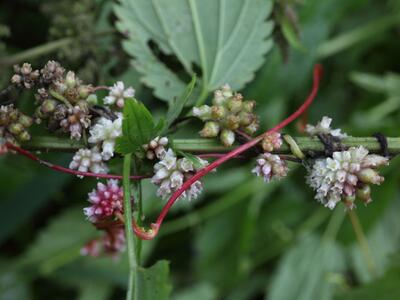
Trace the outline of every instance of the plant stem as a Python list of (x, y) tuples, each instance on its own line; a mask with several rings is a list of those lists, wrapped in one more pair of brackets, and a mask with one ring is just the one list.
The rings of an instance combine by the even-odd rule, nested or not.
[[(134, 193), (135, 205), (136, 205), (137, 213), (136, 224), (141, 225), (142, 223), (143, 210), (142, 206), (142, 187), (140, 179), (139, 181), (135, 181), (133, 184), (134, 190), (133, 188)], [(136, 237), (136, 254), (137, 264), (140, 265), (141, 256), (142, 244), (142, 240)], [(136, 175), (140, 174), (141, 170), (140, 165), (140, 161), (136, 158), (134, 158), (133, 163), (133, 167), (134, 175)]]
[(377, 273), (376, 266), (366, 237), (363, 230), (362, 226), (356, 213), (354, 210), (349, 210), (348, 213), (353, 229), (360, 247), (367, 265), (368, 270), (373, 278), (374, 277), (378, 274)]
[[(65, 151), (73, 152), (86, 146), (81, 142), (65, 138), (50, 137), (44, 136), (38, 136), (29, 141), (22, 144), (24, 149), (44, 151)], [(174, 139), (173, 142), (175, 149), (180, 151), (196, 153), (225, 153), (231, 151), (234, 147), (224, 147), (219, 141), (212, 139)], [(359, 146), (363, 146), (368, 149), (371, 153), (379, 153), (381, 149), (377, 139), (373, 137), (349, 137), (342, 140), (342, 145), (348, 147)], [(312, 137), (293, 137), (301, 151), (307, 154), (323, 154), (324, 150), (324, 145), (320, 142), (318, 138)], [(390, 155), (395, 155), (400, 153), (400, 137), (388, 137), (388, 150)], [(280, 148), (272, 153), (277, 154), (292, 154), (290, 147), (286, 142)]]
[[(10, 65), (35, 58), (52, 52), (60, 48), (67, 46), (75, 41), (80, 37), (76, 36), (74, 37), (68, 37), (64, 38), (54, 41), (23, 51), (10, 56), (6, 57), (0, 59), (0, 66), (5, 66)], [(110, 34), (115, 33), (115, 30), (109, 30), (101, 32), (96, 33), (92, 36), (95, 38), (104, 36)]]
[(136, 261), (135, 244), (134, 235), (132, 227), (132, 214), (130, 182), (129, 175), (130, 177), (131, 161), (131, 154), (129, 154), (124, 156), (123, 171), (123, 181), (124, 203), (124, 209), (125, 231), (127, 243), (127, 247), (129, 264), (129, 278), (127, 295), (126, 300), (138, 299), (135, 296), (139, 287), (136, 285), (137, 259)]

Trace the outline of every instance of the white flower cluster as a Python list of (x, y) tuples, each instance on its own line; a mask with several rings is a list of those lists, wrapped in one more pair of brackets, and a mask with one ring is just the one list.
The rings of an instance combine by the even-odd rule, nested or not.
[(125, 89), (125, 84), (121, 81), (117, 81), (110, 89), (109, 95), (104, 98), (104, 104), (109, 105), (115, 105), (121, 109), (124, 105), (125, 99), (128, 98), (134, 97), (135, 91), (132, 87), (129, 87)]
[(346, 138), (347, 134), (341, 132), (341, 129), (331, 129), (330, 127), (332, 120), (332, 119), (326, 116), (324, 116), (320, 122), (318, 122), (316, 126), (315, 126), (308, 124), (307, 123), (305, 131), (310, 135), (313, 136), (320, 134), (329, 134), (340, 139)]
[(369, 184), (381, 184), (385, 179), (377, 173), (376, 168), (388, 164), (388, 159), (382, 156), (373, 154), (369, 154), (366, 148), (360, 146), (351, 148), (346, 151), (334, 152), (332, 158), (316, 159), (307, 178), (307, 182), (316, 192), (315, 198), (327, 207), (332, 209), (343, 199), (346, 205), (351, 209), (354, 207), (354, 202), (356, 195), (366, 203), (371, 202)]
[(90, 136), (87, 142), (95, 144), (101, 143), (102, 153), (101, 152), (103, 160), (108, 160), (115, 155), (114, 154), (115, 140), (122, 135), (122, 114), (117, 114), (118, 118), (113, 121), (108, 119), (104, 117), (99, 118), (94, 126), (90, 130)]
[(252, 173), (253, 173), (260, 177), (263, 177), (264, 181), (267, 182), (274, 178), (278, 178), (279, 179), (286, 176), (288, 171), (287, 165), (286, 165), (285, 161), (281, 159), (278, 155), (276, 155), (269, 153), (264, 153), (257, 159), (256, 163), (256, 167), (252, 169)]
[(96, 147), (90, 149), (79, 149), (75, 154), (69, 166), (70, 169), (77, 170), (81, 172), (89, 172), (100, 174), (106, 174), (108, 171), (108, 167), (104, 163), (101, 155), (98, 148)]
[[(195, 174), (194, 173), (208, 164), (206, 160), (199, 159), (200, 166), (195, 166), (193, 162), (186, 158), (180, 158), (178, 159), (172, 149), (169, 149), (165, 154), (164, 158), (154, 165), (154, 175), (151, 180), (155, 185), (159, 186), (157, 193), (158, 197), (167, 198), (181, 187), (185, 181)], [(201, 181), (197, 181), (192, 184), (190, 188), (183, 193), (180, 198), (186, 198), (190, 200), (197, 198), (203, 188)]]
[(168, 144), (168, 138), (166, 137), (160, 137), (158, 136), (152, 140), (147, 144), (143, 145), (143, 149), (146, 151), (146, 155), (147, 159), (152, 160), (155, 158), (162, 159), (163, 159), (166, 153), (166, 149), (165, 148)]

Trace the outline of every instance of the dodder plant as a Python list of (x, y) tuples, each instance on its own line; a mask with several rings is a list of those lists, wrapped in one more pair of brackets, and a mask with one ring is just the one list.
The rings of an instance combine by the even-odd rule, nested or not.
[[(97, 256), (107, 254), (115, 257), (127, 247), (131, 268), (131, 286), (129, 290), (133, 292), (134, 280), (138, 280), (135, 249), (134, 234), (141, 239), (152, 239), (156, 237), (169, 210), (175, 202), (194, 199), (203, 191), (201, 178), (222, 164), (234, 158), (255, 160), (255, 166), (251, 171), (267, 183), (274, 179), (285, 177), (288, 171), (286, 160), (300, 162), (306, 167), (308, 184), (316, 191), (316, 199), (327, 207), (333, 209), (341, 200), (350, 211), (356, 207), (355, 200), (359, 199), (366, 204), (372, 201), (370, 184), (381, 184), (384, 179), (376, 169), (389, 163), (389, 154), (393, 154), (395, 140), (388, 140), (382, 136), (374, 143), (356, 143), (360, 139), (349, 137), (338, 129), (330, 129), (331, 118), (325, 117), (316, 126), (306, 125), (307, 138), (294, 138), (285, 134), (283, 143), (280, 131), (303, 114), (317, 95), (322, 70), (320, 66), (315, 66), (313, 88), (308, 98), (293, 114), (271, 129), (255, 137), (258, 121), (254, 101), (244, 100), (242, 95), (235, 92), (227, 85), (215, 91), (212, 106), (194, 106), (191, 114), (206, 123), (200, 133), (201, 137), (212, 138), (219, 136), (222, 147), (215, 143), (202, 154), (200, 149), (194, 149), (195, 155), (181, 149), (179, 140), (171, 140), (167, 135), (169, 129), (179, 123), (179, 117), (195, 86), (195, 77), (167, 115), (156, 123), (144, 104), (133, 98), (134, 90), (120, 82), (111, 87), (95, 87), (82, 83), (72, 71), (65, 72), (58, 62), (50, 61), (40, 70), (34, 70), (27, 62), (20, 67), (16, 66), (11, 82), (13, 88), (35, 90), (37, 109), (34, 115), (28, 118), (11, 104), (1, 106), (1, 153), (19, 153), (57, 171), (65, 172), (82, 177), (88, 176), (107, 179), (105, 183), (99, 182), (97, 186), (88, 196), (90, 206), (84, 209), (84, 214), (92, 224), (105, 233), (102, 238), (90, 241), (80, 250), (83, 255)], [(78, 148), (68, 168), (52, 164), (42, 160), (23, 147), (34, 149), (40, 146), (28, 132), (33, 120), (37, 123), (45, 122), (49, 131), (55, 134), (62, 133), (69, 135), (70, 139), (80, 141), (73, 146)], [(131, 180), (141, 180), (151, 177), (151, 182), (158, 187), (157, 196), (168, 200), (155, 222), (147, 225), (143, 222), (145, 212), (141, 209), (141, 198), (131, 195)], [(124, 159), (122, 176), (109, 174), (108, 162), (122, 155)], [(101, 89), (109, 90), (109, 95), (101, 100), (97, 99), (96, 92)], [(153, 166), (151, 174), (139, 173), (147, 166)], [(387, 156), (368, 153), (382, 150)], [(237, 139), (242, 141), (242, 145), (232, 147)], [(131, 176), (132, 156), (135, 174)], [(140, 195), (136, 185), (134, 195)], [(124, 179), (122, 188), (118, 179)], [(213, 151), (224, 147), (228, 150)], [(135, 288), (140, 289), (138, 281)], [(136, 217), (131, 216), (136, 211)]]

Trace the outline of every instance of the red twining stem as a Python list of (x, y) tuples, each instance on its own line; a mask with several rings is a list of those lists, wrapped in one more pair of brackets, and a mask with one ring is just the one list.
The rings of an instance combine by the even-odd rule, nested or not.
[[(90, 177), (102, 178), (111, 179), (123, 179), (122, 175), (103, 174), (87, 172), (83, 172), (75, 170), (52, 164), (52, 163), (45, 161), (36, 156), (30, 152), (19, 147), (11, 143), (8, 142), (4, 144), (7, 148), (27, 157), (32, 160), (40, 163), (51, 169), (65, 173), (71, 174), (79, 176)], [(145, 178), (149, 178), (150, 176), (141, 175), (143, 176), (130, 176), (130, 179), (135, 180), (140, 180)]]
[(317, 64), (314, 68), (313, 77), (313, 86), (311, 92), (303, 104), (291, 115), (283, 121), (271, 129), (262, 134), (221, 157), (213, 162), (211, 164), (200, 170), (183, 184), (182, 187), (173, 194), (163, 208), (156, 222), (156, 223), (151, 224), (151, 230), (147, 231), (139, 227), (134, 223), (133, 225), (135, 234), (139, 236), (142, 239), (152, 239), (156, 236), (163, 221), (169, 210), (176, 201), (181, 195), (185, 191), (195, 182), (228, 160), (237, 156), (259, 143), (263, 138), (267, 134), (278, 131), (285, 127), (296, 119), (310, 106), (317, 94), (320, 80), (322, 76), (322, 66)]

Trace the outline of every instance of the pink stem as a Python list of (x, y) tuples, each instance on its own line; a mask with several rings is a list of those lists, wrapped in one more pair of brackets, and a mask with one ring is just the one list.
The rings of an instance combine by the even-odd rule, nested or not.
[[(100, 174), (99, 173), (83, 172), (75, 170), (52, 164), (52, 163), (45, 161), (36, 156), (30, 152), (8, 142), (5, 145), (6, 147), (19, 153), (20, 154), (25, 156), (32, 160), (40, 163), (51, 169), (61, 172), (75, 175), (79, 176), (90, 177), (102, 178), (111, 179), (122, 179), (123, 177), (122, 175)], [(130, 179), (135, 180), (139, 180), (150, 177), (152, 176), (141, 175), (143, 176), (131, 176)]]
[(200, 170), (193, 176), (185, 182), (183, 183), (182, 187), (173, 194), (163, 208), (156, 222), (156, 223), (151, 224), (151, 230), (146, 231), (134, 225), (134, 231), (141, 239), (152, 239), (156, 236), (163, 221), (169, 210), (179, 197), (185, 191), (195, 182), (228, 160), (237, 156), (259, 143), (263, 139), (265, 135), (278, 131), (285, 127), (296, 119), (308, 108), (315, 98), (317, 94), (322, 73), (322, 66), (317, 64), (314, 68), (313, 77), (313, 86), (311, 92), (303, 104), (291, 115), (283, 121), (271, 129), (228, 153), (211, 163), (211, 164)]

